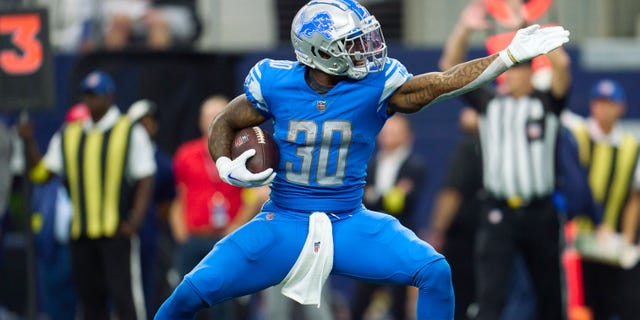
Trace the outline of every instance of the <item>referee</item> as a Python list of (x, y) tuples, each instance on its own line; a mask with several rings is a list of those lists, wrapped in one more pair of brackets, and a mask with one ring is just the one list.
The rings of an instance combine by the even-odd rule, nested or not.
[[(551, 199), (555, 186), (555, 152), (560, 126), (558, 116), (564, 105), (570, 82), (568, 55), (561, 48), (547, 54), (551, 62), (551, 81), (549, 91), (535, 90), (531, 80), (533, 73), (531, 62), (524, 62), (514, 66), (506, 72), (503, 81), (497, 89), (485, 87), (464, 95), (465, 101), (481, 113), (479, 125), (483, 167), (483, 185), (488, 195), (480, 214), (475, 246), (476, 278), (476, 299), (479, 307), (478, 320), (491, 320), (500, 319), (510, 283), (514, 259), (519, 252), (524, 257), (535, 291), (537, 302), (537, 318), (547, 320), (562, 319), (559, 238), (559, 221)], [(440, 62), (441, 69), (447, 69), (462, 61), (469, 36), (477, 24), (479, 8), (466, 10), (449, 39)]]

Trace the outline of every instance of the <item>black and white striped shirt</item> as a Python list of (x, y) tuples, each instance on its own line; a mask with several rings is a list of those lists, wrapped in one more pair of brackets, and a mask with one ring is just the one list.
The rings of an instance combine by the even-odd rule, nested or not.
[(499, 95), (490, 88), (482, 88), (465, 95), (465, 100), (480, 112), (479, 127), (483, 161), (484, 188), (496, 198), (505, 200), (515, 196), (527, 201), (551, 194), (555, 186), (555, 156), (559, 127), (558, 114), (564, 106), (564, 99), (557, 99), (547, 92), (534, 91), (531, 95), (516, 99), (507, 95)]

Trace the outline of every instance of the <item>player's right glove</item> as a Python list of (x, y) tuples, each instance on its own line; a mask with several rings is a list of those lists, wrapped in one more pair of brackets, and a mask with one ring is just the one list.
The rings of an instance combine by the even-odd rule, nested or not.
[(238, 187), (247, 188), (262, 186), (270, 183), (274, 179), (276, 174), (272, 168), (270, 168), (258, 173), (251, 173), (246, 167), (246, 163), (247, 159), (255, 155), (256, 151), (255, 149), (249, 149), (233, 160), (227, 157), (221, 157), (216, 160), (216, 165), (220, 178), (227, 183)]
[(569, 41), (570, 32), (561, 26), (555, 26), (542, 28), (537, 24), (518, 30), (516, 34), (507, 49), (502, 50), (499, 54), (500, 58), (503, 60), (507, 67), (511, 67), (512, 65), (532, 59), (542, 54), (545, 54)]

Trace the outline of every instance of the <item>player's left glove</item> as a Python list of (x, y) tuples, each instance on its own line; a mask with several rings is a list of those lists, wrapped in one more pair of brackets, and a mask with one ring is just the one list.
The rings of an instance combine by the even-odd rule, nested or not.
[(246, 167), (246, 160), (256, 154), (256, 149), (249, 149), (233, 160), (227, 157), (221, 157), (216, 160), (216, 166), (218, 170), (220, 178), (224, 181), (230, 184), (238, 187), (247, 188), (262, 186), (267, 185), (274, 179), (276, 174), (272, 168), (270, 168), (258, 173), (251, 173)]
[(499, 55), (508, 68), (509, 66), (532, 59), (542, 54), (545, 54), (569, 41), (570, 32), (561, 26), (555, 26), (542, 28), (537, 24), (518, 30), (512, 41), (509, 45), (507, 49), (502, 50)]

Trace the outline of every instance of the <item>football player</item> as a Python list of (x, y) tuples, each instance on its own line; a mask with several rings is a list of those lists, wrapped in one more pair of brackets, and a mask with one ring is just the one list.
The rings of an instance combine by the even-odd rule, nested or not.
[[(292, 23), (291, 38), (297, 61), (261, 60), (250, 70), (244, 85), (245, 93), (234, 99), (210, 125), (209, 148), (222, 179), (233, 185), (249, 187), (271, 184), (270, 199), (254, 219), (218, 243), (212, 250), (183, 280), (159, 310), (155, 319), (192, 319), (198, 310), (237, 296), (248, 294), (291, 279), (291, 273), (299, 270), (298, 262), (304, 261), (306, 251), (322, 257), (323, 250), (334, 249), (324, 259), (329, 259), (330, 273), (367, 281), (416, 286), (419, 290), (417, 319), (453, 319), (454, 300), (449, 266), (443, 256), (390, 215), (368, 210), (361, 205), (367, 162), (373, 151), (376, 136), (387, 119), (397, 112), (414, 113), (438, 101), (465, 93), (492, 80), (511, 66), (548, 52), (568, 42), (569, 32), (560, 26), (544, 28), (534, 25), (519, 31), (507, 49), (499, 53), (458, 65), (447, 71), (413, 75), (397, 60), (387, 57), (387, 49), (379, 23), (364, 7), (354, 0), (313, 0), (300, 9)], [(279, 168), (251, 174), (244, 163), (256, 150), (249, 150), (235, 159), (230, 159), (231, 142), (236, 132), (242, 128), (259, 125), (268, 120), (273, 120), (275, 138), (280, 150)], [(328, 228), (311, 232), (310, 221), (317, 212), (322, 212), (330, 221)], [(315, 279), (326, 279), (326, 269), (309, 267), (308, 273), (318, 272), (310, 282), (302, 282), (301, 288), (315, 288)], [(308, 241), (308, 237), (327, 230), (332, 236), (332, 243)]]

